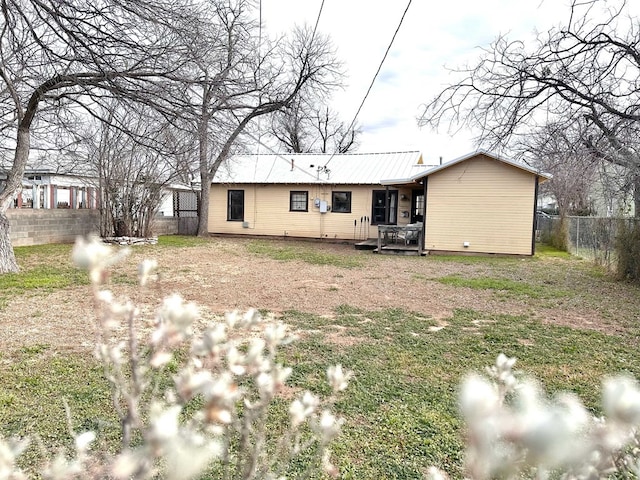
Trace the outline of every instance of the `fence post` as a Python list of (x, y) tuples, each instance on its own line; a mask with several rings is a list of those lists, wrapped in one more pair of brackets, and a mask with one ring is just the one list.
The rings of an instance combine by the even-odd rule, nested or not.
[(580, 224), (580, 217), (575, 217), (576, 219), (576, 243), (575, 241), (576, 249), (576, 255), (578, 255), (579, 248), (579, 244)]

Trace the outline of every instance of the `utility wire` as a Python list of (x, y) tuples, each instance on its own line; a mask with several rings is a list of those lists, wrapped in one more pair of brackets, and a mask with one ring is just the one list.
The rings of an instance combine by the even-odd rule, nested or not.
[[(353, 119), (340, 140), (339, 145), (341, 144), (354, 126), (358, 116), (365, 103), (372, 88), (393, 44), (411, 4), (413, 0), (409, 0), (391, 40), (379, 65), (375, 74)], [(338, 152), (334, 152), (324, 165), (325, 168), (337, 153)]]
[(318, 14), (316, 20), (311, 39), (312, 43), (315, 38), (315, 37), (318, 26), (323, 9), (325, 1), (326, 0), (322, 0)]
[[(245, 133), (246, 137), (247, 136), (267, 150), (273, 155), (277, 158), (282, 160), (290, 164), (292, 160), (288, 158), (283, 154), (278, 152), (268, 145), (264, 143), (258, 138), (256, 138), (253, 134), (249, 133)], [(318, 180), (317, 175), (310, 172), (299, 166), (294, 163), (293, 169), (298, 170), (308, 176), (310, 176), (317, 184)], [(272, 165), (271, 169), (272, 171), (273, 167)]]

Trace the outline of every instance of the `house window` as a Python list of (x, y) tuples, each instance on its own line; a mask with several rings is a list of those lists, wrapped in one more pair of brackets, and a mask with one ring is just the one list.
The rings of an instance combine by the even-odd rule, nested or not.
[(244, 190), (228, 190), (228, 200), (227, 221), (244, 221)]
[(308, 191), (290, 191), (290, 211), (308, 212)]
[(332, 202), (331, 211), (338, 213), (351, 213), (351, 192), (343, 192), (333, 191), (332, 194)]

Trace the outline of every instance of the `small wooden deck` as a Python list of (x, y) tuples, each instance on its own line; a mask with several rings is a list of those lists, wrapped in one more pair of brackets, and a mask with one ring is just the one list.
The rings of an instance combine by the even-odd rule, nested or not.
[(422, 255), (424, 254), (421, 250), (418, 245), (405, 245), (407, 246), (399, 245), (383, 245), (380, 249), (376, 248), (373, 253), (378, 253), (390, 255)]
[(421, 248), (422, 242), (422, 224), (413, 224), (405, 226), (387, 225), (378, 225), (378, 239), (369, 239), (355, 244), (355, 248), (361, 250), (371, 250), (375, 253), (397, 255), (423, 255), (424, 253)]

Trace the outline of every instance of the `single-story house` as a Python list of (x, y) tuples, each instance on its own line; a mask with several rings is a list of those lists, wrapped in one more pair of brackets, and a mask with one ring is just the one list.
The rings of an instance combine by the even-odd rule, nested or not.
[[(13, 208), (48, 209), (66, 208), (71, 209), (97, 209), (100, 201), (99, 189), (96, 181), (90, 176), (80, 173), (61, 173), (52, 168), (44, 167), (37, 169), (27, 169), (24, 174), (22, 182), (22, 190), (14, 196)], [(6, 176), (3, 172), (0, 176), (0, 180), (5, 180)]]
[(338, 240), (358, 240), (378, 237), (378, 225), (420, 225), (422, 231), (420, 248), (427, 252), (463, 252), (530, 255), (534, 253), (536, 199), (539, 183), (551, 177), (529, 167), (484, 151), (478, 151), (439, 165), (424, 165), (421, 152), (406, 152), (362, 154), (288, 154), (235, 156), (215, 176), (211, 186), (209, 213), (209, 231), (214, 234), (284, 236)]

